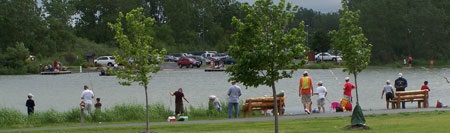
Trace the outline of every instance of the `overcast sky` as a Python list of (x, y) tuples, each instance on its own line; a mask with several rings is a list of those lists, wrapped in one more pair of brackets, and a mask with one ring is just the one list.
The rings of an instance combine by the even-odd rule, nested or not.
[[(333, 12), (337, 12), (341, 7), (340, 2), (342, 1), (340, 0), (284, 0), (294, 5), (297, 5), (301, 7), (312, 9), (316, 11), (319, 11), (323, 13)], [(254, 0), (236, 0), (242, 2), (249, 2), (247, 3), (252, 4), (256, 1)], [(272, 0), (275, 2), (273, 3), (277, 3), (280, 1), (278, 0)]]

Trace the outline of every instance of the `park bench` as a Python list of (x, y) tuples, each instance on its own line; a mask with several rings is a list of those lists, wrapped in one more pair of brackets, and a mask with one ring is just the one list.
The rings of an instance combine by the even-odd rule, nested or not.
[[(274, 101), (273, 97), (258, 97), (256, 98), (250, 98), (246, 99), (244, 104), (243, 105), (243, 110), (242, 108), (243, 113), (243, 117), (246, 117), (247, 113), (250, 117), (251, 116), (253, 111), (256, 110), (261, 110), (274, 109)], [(285, 104), (285, 96), (279, 96), (278, 98), (277, 96), (278, 114), (282, 115), (284, 112), (283, 113), (283, 108)], [(272, 112), (275, 113), (275, 111)]]
[(428, 107), (428, 103), (427, 99), (428, 91), (422, 90), (414, 90), (410, 91), (399, 91), (395, 92), (395, 95), (394, 99), (390, 100), (392, 110), (393, 109), (400, 109), (400, 106), (402, 102), (417, 102), (418, 104), (418, 108), (422, 108), (420, 107), (426, 108)]

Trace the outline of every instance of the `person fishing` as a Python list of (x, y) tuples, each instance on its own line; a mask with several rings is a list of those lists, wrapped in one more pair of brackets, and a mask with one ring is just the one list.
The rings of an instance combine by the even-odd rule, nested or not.
[(178, 91), (172, 92), (174, 93), (168, 93), (172, 96), (175, 96), (175, 113), (178, 117), (179, 116), (184, 114), (183, 102), (183, 98), (188, 104), (190, 102), (185, 98), (182, 88), (179, 88)]

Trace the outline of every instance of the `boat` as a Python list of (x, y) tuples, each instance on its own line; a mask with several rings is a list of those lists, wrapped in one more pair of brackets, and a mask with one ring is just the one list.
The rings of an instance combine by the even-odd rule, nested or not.
[(47, 71), (45, 72), (41, 72), (41, 75), (51, 75), (66, 74), (71, 74), (71, 71)]

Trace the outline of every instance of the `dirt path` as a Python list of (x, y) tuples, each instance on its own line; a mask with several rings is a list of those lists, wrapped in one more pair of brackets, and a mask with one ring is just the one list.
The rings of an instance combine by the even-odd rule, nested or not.
[[(145, 123), (129, 123), (125, 124), (97, 124), (95, 125), (91, 124), (82, 126), (64, 127), (52, 127), (34, 128), (12, 129), (1, 129), (0, 132), (12, 132), (33, 131), (45, 131), (52, 130), (57, 131), (57, 130), (80, 129), (85, 129), (101, 127), (106, 127), (129, 126), (145, 126)], [(227, 119), (219, 120), (199, 120), (183, 122), (151, 122), (150, 125), (166, 125), (173, 124), (171, 125), (180, 124), (201, 124), (212, 123), (241, 122), (245, 122), (268, 121), (273, 121), (274, 117), (254, 117), (250, 118)], [(311, 118), (336, 117), (344, 117), (351, 116), (351, 112), (338, 112), (340, 113), (332, 112), (328, 112), (326, 113), (320, 113), (308, 115), (302, 114), (288, 115), (280, 116), (278, 120), (306, 119)], [(426, 108), (424, 109), (407, 109), (385, 110), (386, 109), (380, 110), (364, 110), (363, 113), (364, 115), (381, 114), (391, 114), (407, 112), (415, 112), (438, 111), (449, 111), (450, 108)]]

